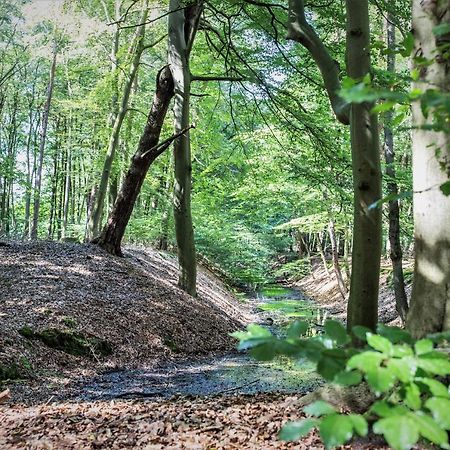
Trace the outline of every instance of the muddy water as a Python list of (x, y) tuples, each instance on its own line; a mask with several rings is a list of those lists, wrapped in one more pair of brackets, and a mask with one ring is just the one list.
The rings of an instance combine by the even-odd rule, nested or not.
[[(295, 364), (286, 360), (279, 360), (268, 363), (257, 362), (246, 354), (234, 352), (227, 355), (192, 359), (168, 363), (151, 369), (121, 370), (101, 374), (79, 388), (77, 399), (90, 400), (121, 398), (167, 398), (176, 395), (209, 395), (234, 393), (251, 394), (262, 392), (291, 392), (302, 393), (310, 391), (320, 383), (319, 379), (313, 371), (313, 366), (305, 361), (299, 361)], [(278, 286), (269, 286), (251, 295), (247, 295), (247, 300), (252, 307), (259, 322), (266, 325), (274, 333), (282, 333), (284, 325), (294, 318), (313, 319), (317, 312), (310, 302), (298, 291)]]

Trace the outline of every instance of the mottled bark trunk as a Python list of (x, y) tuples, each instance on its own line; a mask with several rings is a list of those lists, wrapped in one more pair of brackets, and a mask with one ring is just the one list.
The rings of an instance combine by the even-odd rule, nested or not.
[(167, 147), (157, 147), (163, 123), (171, 100), (174, 94), (174, 87), (172, 75), (170, 69), (166, 66), (158, 73), (156, 81), (156, 91), (144, 131), (139, 143), (138, 148), (132, 159), (130, 167), (126, 174), (116, 201), (105, 226), (99, 237), (93, 240), (110, 253), (116, 255), (122, 255), (121, 244), (126, 228), (145, 177), (151, 164)]
[[(372, 103), (361, 104), (352, 104), (350, 116), (352, 159), (354, 195), (354, 224), (351, 281), (347, 317), (347, 324), (349, 331), (353, 326), (361, 325), (375, 330), (378, 314), (378, 301), (381, 246), (381, 208), (369, 209), (367, 208), (381, 197), (381, 177), (380, 154), (377, 119), (376, 115), (371, 113)], [(349, 76), (358, 80), (370, 73), (370, 37), (368, 0), (346, 0), (347, 18), (347, 67)]]
[[(196, 296), (196, 258), (194, 236), (191, 209), (191, 153), (189, 132), (185, 132), (174, 143), (174, 167), (175, 171), (174, 192), (174, 218), (179, 264), (179, 278), (178, 283), (180, 287), (192, 296)], [(188, 7), (183, 9), (180, 0), (170, 0), (170, 10), (174, 11), (169, 15), (169, 62), (174, 81), (175, 90), (174, 103), (174, 127), (176, 135), (189, 127), (190, 113), (190, 93), (191, 79), (189, 65), (189, 57), (197, 29), (201, 11), (201, 3), (195, 3)]]
[[(433, 109), (426, 118), (419, 102), (415, 102), (412, 109), (413, 115), (413, 171), (415, 242), (415, 263), (413, 287), (409, 313), (407, 319), (407, 326), (417, 338), (431, 332), (450, 330), (450, 196), (444, 196), (439, 186), (450, 179), (450, 131), (446, 122), (442, 121), (443, 129), (439, 130), (426, 129), (433, 121)], [(440, 51), (439, 46), (449, 41), (450, 33), (443, 36), (434, 36), (433, 27), (450, 22), (450, 5), (448, 1), (429, 1), (413, 0), (413, 31), (415, 39), (415, 54), (429, 60), (431, 65), (418, 67), (420, 76), (414, 87), (424, 92), (430, 89), (438, 90), (448, 95), (450, 84), (450, 64), (447, 48), (446, 53)]]
[[(406, 315), (408, 311), (408, 305), (404, 280), (402, 258), (403, 257), (400, 236), (400, 217), (398, 200), (391, 200), (388, 205), (389, 225), (389, 229), (390, 257), (392, 262), (393, 272), (393, 282), (397, 311), (402, 321), (406, 321)], [(385, 114), (384, 135), (384, 152), (386, 164), (387, 185), (388, 193), (395, 196), (399, 193), (396, 179), (394, 143), (394, 138), (392, 130), (392, 123), (393, 113), (390, 111)], [(387, 70), (392, 73), (395, 73), (395, 64), (396, 56), (394, 52), (396, 43), (395, 34), (395, 27), (390, 12), (386, 21), (387, 43), (388, 48), (394, 51), (387, 55)]]

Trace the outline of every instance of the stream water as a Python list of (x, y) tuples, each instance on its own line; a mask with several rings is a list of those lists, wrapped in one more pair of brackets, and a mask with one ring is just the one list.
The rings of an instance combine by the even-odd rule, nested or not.
[[(305, 361), (293, 362), (286, 360), (279, 360), (267, 363), (258, 362), (245, 353), (234, 352), (227, 355), (180, 360), (164, 364), (151, 369), (123, 370), (113, 371), (101, 374), (81, 386), (76, 399), (91, 400), (106, 400), (116, 398), (165, 398), (177, 395), (208, 395), (234, 393), (251, 394), (261, 392), (291, 392), (302, 393), (310, 391), (321, 382), (313, 370), (313, 366)], [(261, 324), (265, 324), (275, 333), (281, 333), (284, 325), (293, 318), (312, 319), (318, 310), (299, 291), (274, 285), (266, 287), (251, 295), (246, 296)]]

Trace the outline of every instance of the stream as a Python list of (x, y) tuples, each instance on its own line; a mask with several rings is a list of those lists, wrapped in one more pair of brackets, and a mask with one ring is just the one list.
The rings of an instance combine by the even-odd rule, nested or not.
[[(165, 398), (181, 395), (203, 396), (228, 393), (253, 394), (263, 392), (305, 393), (311, 391), (320, 384), (320, 379), (314, 371), (313, 365), (306, 361), (293, 362), (286, 359), (281, 359), (270, 362), (258, 362), (245, 353), (233, 352), (225, 355), (185, 359), (168, 362), (150, 369), (118, 370), (103, 373), (80, 385), (76, 400), (108, 400), (118, 398), (150, 398), (154, 399)], [(314, 320), (318, 309), (297, 290), (274, 285), (267, 286), (252, 294), (245, 294), (245, 298), (254, 311), (259, 323), (267, 327), (275, 334), (281, 333), (284, 325), (295, 318), (303, 318), (307, 320)]]

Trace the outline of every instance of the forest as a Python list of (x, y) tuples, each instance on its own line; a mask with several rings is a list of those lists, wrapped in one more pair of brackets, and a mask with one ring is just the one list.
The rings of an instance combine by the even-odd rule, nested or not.
[(0, 420), (0, 448), (10, 449), (146, 448), (153, 449), (450, 448), (450, 0), (0, 0)]

